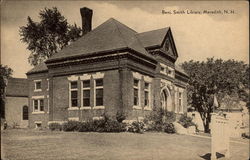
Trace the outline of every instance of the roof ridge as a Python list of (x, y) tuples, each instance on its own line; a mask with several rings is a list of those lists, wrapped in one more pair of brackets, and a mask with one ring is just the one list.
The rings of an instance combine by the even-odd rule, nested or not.
[(115, 19), (114, 23), (116, 27), (116, 29), (117, 29), (119, 33), (122, 38), (122, 40), (125, 44), (128, 48), (129, 47), (126, 41), (119, 28), (117, 24), (116, 25), (116, 21)]
[(136, 33), (132, 33), (135, 39), (135, 43), (134, 41), (135, 44), (136, 42), (141, 46), (143, 50), (148, 53), (142, 44), (137, 36), (136, 37), (137, 32), (132, 30), (132, 29), (123, 24), (118, 21), (114, 19), (114, 23), (115, 23), (117, 29), (118, 29), (120, 36), (121, 34), (122, 39), (125, 43), (127, 47), (133, 50), (135, 50), (135, 48), (133, 48), (133, 43), (131, 44), (130, 44), (126, 41), (124, 36), (120, 30), (120, 28), (117, 23), (119, 23), (119, 25), (123, 25), (122, 26), (127, 28)]
[(114, 18), (109, 18), (111, 19), (117, 23), (119, 23), (119, 24), (124, 26), (128, 29), (136, 33), (138, 33), (138, 32), (124, 24)]
[(156, 30), (169, 29), (170, 27), (171, 26), (167, 27), (166, 27), (158, 29), (151, 30), (138, 33), (136, 34), (143, 34), (144, 33), (158, 31)]

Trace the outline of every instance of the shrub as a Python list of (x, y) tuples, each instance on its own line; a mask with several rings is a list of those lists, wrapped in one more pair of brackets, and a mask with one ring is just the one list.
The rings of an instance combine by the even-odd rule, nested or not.
[(108, 119), (99, 119), (101, 120), (96, 120), (92, 121), (92, 128), (94, 132), (104, 132), (105, 130), (105, 124), (107, 120)]
[(144, 120), (145, 126), (146, 124), (146, 129), (150, 131), (162, 131), (163, 129), (164, 122), (165, 123), (171, 123), (175, 121), (176, 119), (176, 114), (173, 112), (164, 111), (162, 108), (155, 108)]
[(82, 122), (74, 121), (69, 121), (65, 123), (64, 123), (62, 127), (63, 131), (78, 131), (81, 124), (80, 123)]
[(131, 123), (133, 124), (128, 124), (128, 126), (127, 127), (129, 132), (138, 133), (143, 133), (144, 131), (144, 123), (143, 122), (135, 121), (133, 122)]
[(122, 132), (126, 131), (126, 124), (118, 122), (119, 121), (113, 120), (107, 120), (105, 124), (105, 132)]
[(58, 123), (54, 122), (55, 123), (50, 123), (49, 125), (49, 129), (53, 131), (55, 130), (60, 131), (62, 130), (62, 125)]
[(118, 121), (105, 118), (106, 119), (94, 120), (95, 121), (82, 122), (79, 124), (78, 131), (81, 132), (88, 132), (92, 131), (97, 132), (121, 132), (126, 131), (126, 125), (123, 123), (119, 123)]
[(165, 122), (173, 123), (176, 119), (176, 114), (174, 112), (170, 112), (168, 111), (166, 112), (165, 112), (163, 120)]
[(187, 116), (185, 113), (183, 116), (182, 114), (178, 122), (179, 123), (185, 128), (187, 128), (191, 126), (197, 126), (192, 122), (192, 118)]
[(173, 123), (169, 122), (167, 122), (163, 124), (162, 128), (164, 132), (172, 134), (177, 132), (176, 131)]
[(78, 131), (81, 132), (89, 132), (93, 131), (93, 121), (90, 121), (86, 122), (82, 122), (79, 124)]
[(121, 112), (117, 112), (116, 116), (116, 120), (120, 123), (122, 123), (122, 121), (126, 119), (126, 116)]

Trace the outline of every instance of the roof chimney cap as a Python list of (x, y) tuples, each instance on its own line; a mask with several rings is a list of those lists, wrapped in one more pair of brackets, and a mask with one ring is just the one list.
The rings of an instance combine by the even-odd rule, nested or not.
[(92, 30), (92, 20), (93, 10), (86, 7), (82, 7), (84, 8), (80, 8), (80, 12), (82, 20), (82, 25), (83, 35)]

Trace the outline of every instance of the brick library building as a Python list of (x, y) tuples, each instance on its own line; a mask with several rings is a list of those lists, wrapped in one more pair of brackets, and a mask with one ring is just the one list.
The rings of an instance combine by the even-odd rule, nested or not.
[(189, 76), (179, 67), (175, 65), (178, 55), (170, 27), (139, 33), (118, 21), (112, 18), (109, 19), (92, 30), (92, 18), (93, 10), (86, 8), (81, 8), (80, 11), (82, 18), (83, 30), (88, 32), (86, 34), (57, 53), (44, 62), (37, 65), (27, 73), (29, 90), (28, 93), (29, 118), (29, 127), (33, 128), (38, 127), (46, 127), (49, 122), (62, 122), (70, 120), (83, 121), (87, 121), (93, 119), (99, 119), (106, 115), (110, 117), (115, 117), (119, 113), (125, 115), (127, 121), (142, 119), (156, 107), (161, 107), (167, 111), (172, 111), (178, 114), (184, 114), (187, 110), (187, 96), (186, 87)]

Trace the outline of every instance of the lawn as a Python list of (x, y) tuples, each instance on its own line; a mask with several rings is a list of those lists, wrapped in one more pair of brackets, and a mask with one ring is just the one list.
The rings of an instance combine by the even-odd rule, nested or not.
[[(210, 139), (185, 135), (170, 134), (162, 133), (146, 133), (142, 134), (126, 133), (90, 133), (68, 132), (58, 132), (29, 130), (13, 129), (11, 130), (1, 131), (1, 155), (3, 160), (14, 160), (18, 159), (33, 160), (71, 160), (75, 159), (86, 160), (168, 160), (201, 160), (208, 159), (210, 152)], [(242, 142), (231, 142), (230, 145), (232, 159), (239, 160), (248, 160), (249, 146), (246, 140)], [(220, 160), (225, 160), (223, 156)]]

